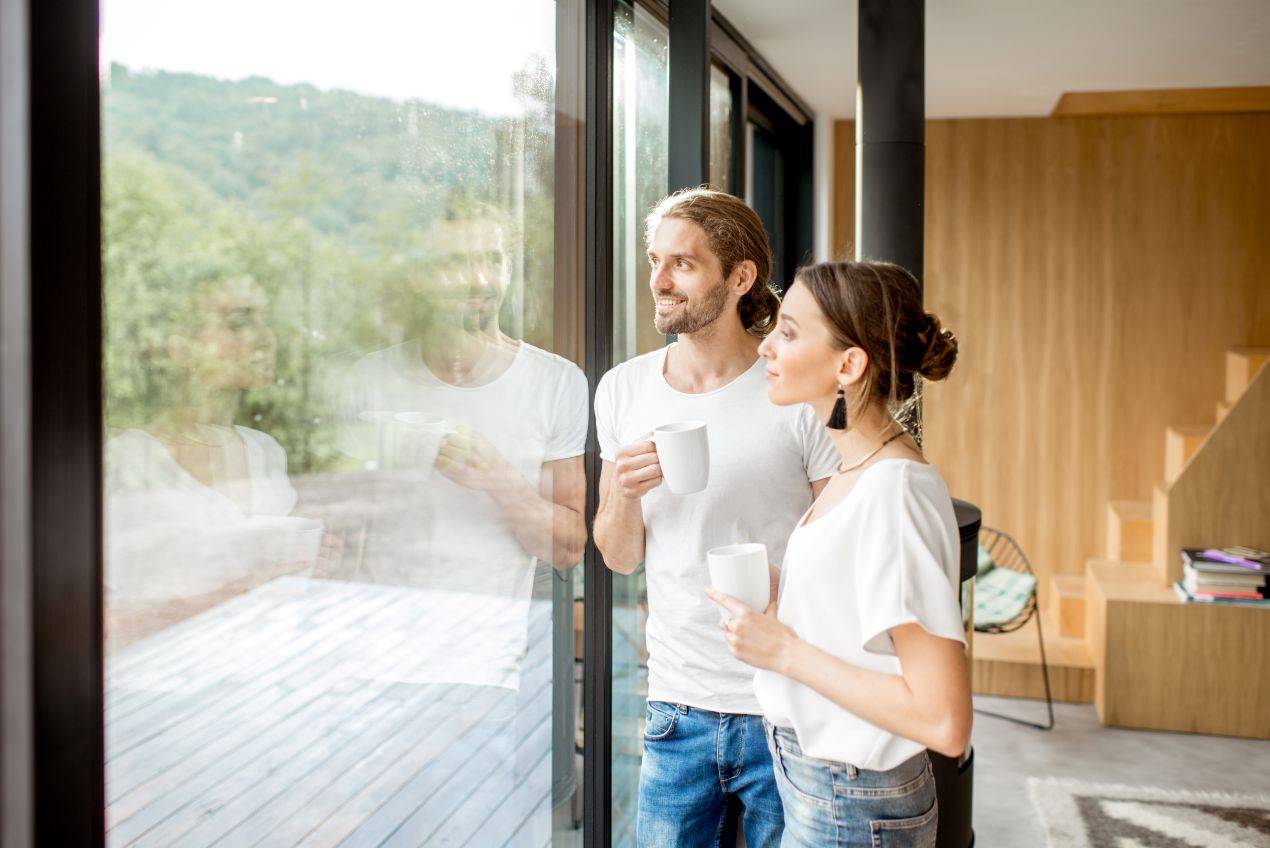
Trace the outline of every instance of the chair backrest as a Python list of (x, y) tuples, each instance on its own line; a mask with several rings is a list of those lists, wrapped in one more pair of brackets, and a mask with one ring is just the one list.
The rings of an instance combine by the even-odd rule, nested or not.
[(1013, 538), (1003, 531), (985, 526), (980, 529), (979, 538), (979, 543), (988, 553), (992, 560), (994, 566), (1034, 575), (1034, 571), (1029, 561), (1021, 548)]
[[(1030, 590), (1025, 598), (1020, 594), (1017, 586), (998, 586), (996, 594), (981, 595), (976, 591), (976, 612), (974, 627), (977, 632), (996, 633), (1007, 633), (1019, 629), (1028, 623), (1037, 610), (1036, 579), (1030, 563), (1020, 546), (1006, 532), (988, 527), (981, 527), (978, 541), (992, 559), (993, 568), (1030, 576)], [(984, 614), (991, 612), (996, 620), (984, 620)], [(985, 582), (992, 582), (991, 573), (984, 578)]]

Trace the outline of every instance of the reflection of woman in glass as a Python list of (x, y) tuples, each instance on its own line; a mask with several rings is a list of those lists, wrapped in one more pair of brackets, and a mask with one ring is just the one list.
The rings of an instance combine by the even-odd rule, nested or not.
[(174, 310), (162, 353), (171, 373), (170, 404), (144, 426), (123, 431), (109, 441), (106, 451), (106, 584), (112, 617), (111, 636), (124, 642), (170, 623), (260, 580), (260, 569), (271, 561), (303, 561), (322, 536), (317, 523), (285, 518), (297, 500), (286, 474), (286, 456), (278, 442), (266, 433), (233, 424), (244, 392), (273, 384), (277, 341), (266, 321), (267, 300), (260, 286), (247, 276), (218, 276), (194, 284), (186, 301)]

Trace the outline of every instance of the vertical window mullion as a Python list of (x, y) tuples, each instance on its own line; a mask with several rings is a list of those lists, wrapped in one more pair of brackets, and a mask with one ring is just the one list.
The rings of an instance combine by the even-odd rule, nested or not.
[[(593, 402), (596, 385), (611, 364), (613, 312), (612, 280), (613, 236), (613, 124), (612, 103), (614, 0), (590, 0), (586, 10), (585, 133), (585, 286), (586, 346), (585, 367)], [(612, 746), (612, 574), (605, 565), (592, 539), (588, 541), (585, 560), (584, 635), (584, 845), (588, 848), (606, 848), (611, 844)], [(601, 468), (593, 416), (589, 428), (587, 458), (587, 527), (592, 528), (598, 503), (598, 484)]]

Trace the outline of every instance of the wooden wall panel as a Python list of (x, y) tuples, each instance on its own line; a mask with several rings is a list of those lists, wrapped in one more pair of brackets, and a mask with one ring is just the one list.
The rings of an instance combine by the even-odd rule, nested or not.
[(831, 257), (837, 259), (853, 258), (854, 252), (855, 165), (855, 133), (854, 120), (839, 120), (834, 122), (834, 134), (835, 144), (833, 173), (834, 177)]
[[(1266, 114), (947, 120), (927, 122), (926, 302), (960, 337), (961, 358), (948, 383), (928, 386), (925, 416), (927, 454), (943, 471), (954, 494), (982, 506), (985, 524), (1007, 530), (1020, 541), (1041, 574), (1082, 572), (1086, 559), (1102, 554), (1108, 500), (1146, 500), (1163, 472), (1164, 430), (1168, 424), (1210, 424), (1223, 390), (1224, 349), (1270, 342), (1270, 117)], [(846, 185), (839, 154), (835, 182)]]

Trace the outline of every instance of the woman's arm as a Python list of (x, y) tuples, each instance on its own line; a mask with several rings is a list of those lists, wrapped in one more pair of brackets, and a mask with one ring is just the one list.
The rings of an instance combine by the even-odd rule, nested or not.
[(734, 655), (750, 665), (775, 671), (803, 684), (866, 721), (952, 758), (963, 754), (968, 744), (973, 719), (964, 646), (953, 640), (933, 635), (916, 623), (901, 624), (889, 631), (903, 671), (900, 676), (859, 668), (798, 638), (794, 632), (776, 619), (774, 605), (761, 615), (730, 596), (707, 590), (712, 599), (726, 607), (734, 616), (721, 624)]

